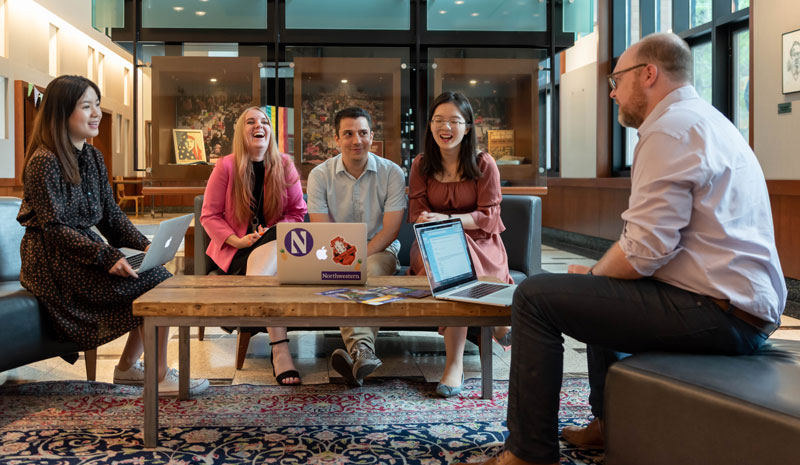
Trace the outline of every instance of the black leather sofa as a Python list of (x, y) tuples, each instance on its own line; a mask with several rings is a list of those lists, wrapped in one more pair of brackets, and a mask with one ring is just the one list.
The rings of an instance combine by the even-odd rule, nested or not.
[[(21, 286), (19, 279), (20, 267), (20, 244), (25, 229), (15, 220), (22, 201), (17, 197), (0, 197), (0, 323), (0, 372), (38, 361), (59, 356), (73, 364), (78, 358), (78, 348), (75, 344), (58, 342), (43, 315), (36, 298)], [(88, 380), (95, 380), (96, 368), (96, 349), (84, 352)]]
[(800, 463), (797, 442), (800, 437), (800, 341), (770, 339), (756, 354), (747, 356), (694, 355), (670, 353), (648, 353), (631, 356), (612, 365), (607, 376), (605, 402), (606, 465), (706, 465), (710, 464), (743, 465)]

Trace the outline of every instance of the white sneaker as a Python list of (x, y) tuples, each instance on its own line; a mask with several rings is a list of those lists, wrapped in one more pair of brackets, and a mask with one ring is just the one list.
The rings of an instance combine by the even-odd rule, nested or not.
[(113, 378), (113, 383), (116, 384), (138, 386), (143, 386), (144, 382), (144, 368), (142, 360), (138, 360), (126, 371), (120, 370), (118, 366), (115, 366)]
[[(159, 396), (172, 397), (177, 396), (179, 392), (179, 373), (177, 369), (173, 368), (168, 370), (164, 379), (158, 383), (158, 388)], [(204, 391), (209, 387), (209, 383), (207, 379), (189, 379), (189, 395), (194, 396)]]

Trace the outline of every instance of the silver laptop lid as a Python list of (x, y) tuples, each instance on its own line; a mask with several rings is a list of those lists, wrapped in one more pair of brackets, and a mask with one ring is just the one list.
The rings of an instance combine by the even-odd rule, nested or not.
[(192, 213), (182, 216), (162, 221), (159, 226), (141, 265), (137, 271), (146, 271), (157, 266), (165, 264), (172, 259), (175, 255), (194, 215)]
[(470, 257), (461, 220), (456, 218), (439, 221), (415, 224), (414, 229), (417, 241), (426, 270), (432, 293), (436, 295), (449, 289), (477, 280), (477, 275)]
[(278, 254), (278, 279), (281, 284), (363, 284), (367, 279), (367, 231), (365, 223), (314, 223), (279, 223), (277, 227), (276, 242)]

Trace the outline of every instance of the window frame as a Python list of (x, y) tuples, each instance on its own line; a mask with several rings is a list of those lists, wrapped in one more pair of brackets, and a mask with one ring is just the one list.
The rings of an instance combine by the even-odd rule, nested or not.
[[(731, 0), (712, 0), (712, 20), (706, 23), (690, 29), (690, 0), (672, 0), (672, 30), (691, 46), (710, 41), (712, 45), (712, 104), (730, 120), (734, 120), (734, 107), (735, 89), (733, 85), (733, 60), (734, 34), (749, 27), (750, 6), (731, 13)], [(625, 129), (617, 122), (618, 107), (613, 104), (610, 143), (611, 165), (611, 177), (630, 177), (630, 166), (625, 164)], [(609, 39), (612, 45), (611, 70), (625, 49), (628, 32), (625, 11), (627, 6), (626, 2), (613, 2), (610, 35)], [(659, 25), (655, 23), (656, 13), (656, 0), (639, 0), (640, 16), (640, 29), (642, 37), (655, 32)]]

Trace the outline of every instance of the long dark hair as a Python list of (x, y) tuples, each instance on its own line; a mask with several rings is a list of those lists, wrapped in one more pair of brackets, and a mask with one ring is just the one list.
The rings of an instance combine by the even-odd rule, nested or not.
[(439, 95), (433, 102), (430, 108), (425, 139), (425, 150), (424, 155), (420, 162), (420, 172), (425, 176), (430, 177), (443, 171), (441, 151), (433, 136), (430, 120), (438, 106), (445, 103), (453, 103), (458, 109), (466, 121), (466, 128), (470, 129), (464, 136), (460, 144), (458, 169), (462, 177), (468, 180), (475, 180), (481, 177), (482, 173), (478, 165), (476, 152), (477, 140), (474, 128), (474, 113), (468, 99), (462, 93), (446, 91)]
[(81, 97), (91, 85), (100, 100), (101, 94), (97, 85), (84, 77), (72, 75), (65, 75), (55, 78), (47, 87), (41, 105), (35, 119), (30, 143), (25, 153), (25, 167), (38, 148), (43, 147), (55, 154), (60, 164), (63, 176), (70, 184), (77, 185), (81, 182), (77, 158), (74, 154), (75, 148), (69, 137), (69, 119)]

